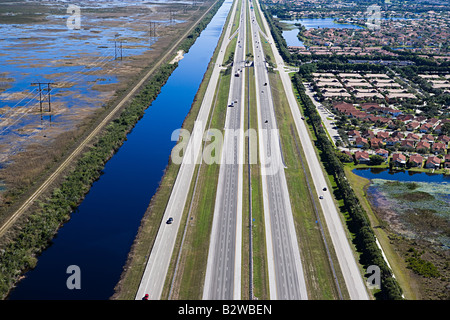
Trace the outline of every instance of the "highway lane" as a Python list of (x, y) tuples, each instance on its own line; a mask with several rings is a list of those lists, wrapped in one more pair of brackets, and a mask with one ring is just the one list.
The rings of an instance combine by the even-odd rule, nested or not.
[[(316, 189), (317, 194), (323, 195), (323, 199), (319, 202), (322, 208), (327, 228), (328, 228), (337, 257), (345, 282), (349, 295), (352, 300), (368, 300), (369, 298), (366, 287), (351, 247), (339, 213), (334, 202), (333, 195), (329, 192), (323, 192), (321, 189), (327, 185), (325, 176), (311, 140), (306, 126), (301, 116), (298, 104), (292, 88), (292, 84), (289, 75), (284, 69), (284, 62), (277, 49), (273, 39), (269, 31), (267, 35), (275, 57), (275, 61), (277, 66), (294, 120), (297, 132), (300, 138), (306, 159), (311, 172), (313, 183)], [(266, 30), (270, 30), (266, 20), (262, 17), (263, 24)], [(253, 0), (254, 5), (260, 6), (257, 0)]]
[[(167, 273), (182, 215), (185, 207), (188, 194), (194, 172), (199, 159), (201, 159), (201, 149), (203, 137), (214, 99), (217, 85), (221, 69), (220, 65), (224, 59), (225, 52), (231, 32), (233, 20), (231, 18), (227, 26), (224, 26), (225, 35), (220, 48), (217, 59), (215, 63), (192, 133), (186, 148), (186, 152), (181, 165), (176, 179), (156, 238), (150, 253), (135, 299), (140, 300), (145, 294), (149, 294), (149, 300), (155, 300), (160, 299)], [(172, 224), (166, 224), (166, 220), (170, 217), (174, 218)], [(236, 9), (236, 5), (233, 5), (231, 9), (233, 16)], [(231, 0), (226, 0), (224, 4), (231, 2)]]
[(245, 57), (246, 10), (243, 4), (240, 16), (240, 24), (237, 34), (237, 39), (230, 83), (229, 100), (226, 114), (224, 142), (222, 151), (211, 238), (204, 287), (203, 299), (213, 299), (228, 300), (241, 298), (241, 288), (242, 204), (243, 171), (244, 155), (243, 149), (244, 113)]
[(250, 8), (251, 33), (254, 56), (255, 79), (257, 98), (260, 155), (264, 206), (269, 276), (270, 299), (291, 299), (295, 300), (308, 299), (302, 264), (299, 250), (285, 174), (279, 135), (277, 128), (274, 105), (270, 88), (269, 77), (264, 53), (262, 49), (260, 36), (254, 11)]

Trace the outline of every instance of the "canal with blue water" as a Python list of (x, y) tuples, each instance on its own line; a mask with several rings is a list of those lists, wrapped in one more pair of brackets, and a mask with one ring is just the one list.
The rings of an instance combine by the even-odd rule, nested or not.
[[(96, 300), (109, 299), (114, 293), (114, 289), (119, 279), (142, 218), (161, 180), (172, 149), (176, 142), (171, 140), (172, 132), (180, 128), (189, 111), (219, 39), (233, 0), (226, 0), (174, 71), (156, 99), (146, 111), (144, 116), (137, 124), (119, 150), (106, 165), (100, 179), (96, 181), (77, 210), (71, 215), (71, 220), (64, 225), (53, 240), (51, 246), (39, 256), (36, 268), (26, 273), (25, 277), (11, 293), (8, 299), (13, 300), (29, 299)], [(72, 265), (80, 267), (81, 289), (69, 290), (66, 284), (68, 277), (67, 268)]]

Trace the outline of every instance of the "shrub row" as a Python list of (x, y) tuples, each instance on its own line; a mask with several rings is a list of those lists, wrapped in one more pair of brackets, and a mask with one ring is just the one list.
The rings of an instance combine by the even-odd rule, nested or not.
[(281, 56), (286, 63), (292, 63), (291, 59), (292, 59), (291, 55), (288, 49), (286, 41), (282, 35), (282, 28), (279, 24), (274, 21), (270, 12), (263, 6), (261, 6), (261, 8), (270, 28), (271, 33), (277, 48), (280, 53)]
[(346, 178), (343, 165), (337, 156), (335, 149), (322, 126), (321, 118), (312, 102), (305, 92), (301, 77), (297, 74), (294, 74), (293, 82), (298, 91), (304, 110), (306, 116), (314, 131), (316, 138), (316, 146), (321, 152), (321, 159), (328, 173), (334, 177), (338, 188), (335, 193), (337, 198), (343, 199), (344, 205), (344, 209), (348, 214), (347, 224), (349, 229), (354, 235), (354, 243), (357, 249), (361, 254), (360, 259), (361, 264), (367, 267), (371, 265), (375, 265), (379, 267), (381, 272), (381, 290), (374, 294), (377, 299), (387, 299), (389, 300), (402, 299), (402, 291), (382, 255), (382, 253), (376, 242), (375, 235), (371, 227), (367, 214), (362, 207), (352, 188)]

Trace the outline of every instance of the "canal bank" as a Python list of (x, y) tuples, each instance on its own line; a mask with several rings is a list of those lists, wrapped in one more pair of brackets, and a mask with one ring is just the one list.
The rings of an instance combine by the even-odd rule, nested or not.
[[(215, 17), (181, 61), (161, 91), (157, 98), (145, 112), (144, 116), (127, 136), (123, 145), (106, 165), (99, 180), (94, 183), (82, 203), (72, 215), (70, 221), (63, 226), (49, 248), (40, 257), (36, 266), (10, 295), (10, 299), (107, 299), (112, 295), (143, 214), (163, 175), (171, 150), (175, 143), (171, 138), (172, 132), (180, 127), (189, 111), (221, 31), (221, 19), (224, 11), (217, 7), (218, 12)], [(82, 290), (67, 290), (66, 281), (69, 276), (66, 271), (70, 265), (80, 266)]]

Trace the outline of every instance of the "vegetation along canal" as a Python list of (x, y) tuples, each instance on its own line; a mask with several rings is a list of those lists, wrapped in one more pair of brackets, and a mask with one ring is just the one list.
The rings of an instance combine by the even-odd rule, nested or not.
[[(173, 131), (180, 128), (188, 113), (218, 41), (232, 3), (232, 0), (226, 0), (174, 71), (158, 96), (149, 107), (142, 118), (128, 135), (127, 139), (119, 150), (106, 165), (100, 179), (94, 183), (82, 203), (72, 215), (71, 219), (60, 230), (49, 248), (39, 257), (36, 267), (27, 273), (25, 277), (9, 295), (9, 300), (30, 299), (109, 299), (113, 293), (144, 213), (161, 180), (172, 149), (176, 142), (171, 140)], [(67, 268), (72, 265), (78, 266), (81, 274), (81, 290), (69, 290), (66, 284), (68, 277)]]

